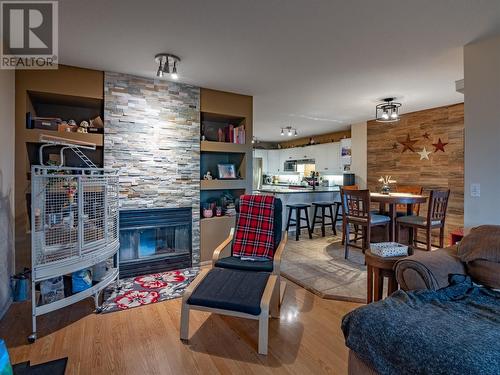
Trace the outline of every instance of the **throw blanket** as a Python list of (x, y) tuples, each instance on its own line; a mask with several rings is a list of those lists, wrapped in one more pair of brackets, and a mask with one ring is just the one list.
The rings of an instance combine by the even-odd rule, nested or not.
[(233, 255), (243, 257), (264, 257), (269, 259), (273, 259), (274, 251), (274, 207), (275, 199), (273, 196), (261, 195), (244, 195), (240, 197), (240, 209), (233, 244)]
[(358, 308), (345, 316), (341, 322), (347, 346), (380, 374), (496, 374), (500, 374), (500, 292), (474, 286), (468, 276), (453, 274), (450, 278), (450, 286), (436, 291), (427, 290), (407, 292), (397, 291), (390, 298)]

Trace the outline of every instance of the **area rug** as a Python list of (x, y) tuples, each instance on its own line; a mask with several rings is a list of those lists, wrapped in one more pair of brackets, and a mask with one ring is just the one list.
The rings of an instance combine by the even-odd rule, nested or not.
[(152, 274), (124, 279), (120, 279), (118, 288), (115, 282), (104, 290), (104, 302), (96, 312), (103, 313), (125, 310), (145, 305), (181, 297), (184, 291), (199, 272), (198, 267), (184, 269)]
[(296, 241), (290, 236), (282, 258), (281, 271), (282, 275), (322, 298), (365, 303), (367, 290), (366, 270), (363, 253), (359, 249), (351, 248), (348, 260), (344, 259), (344, 249), (339, 236), (331, 236), (322, 237), (316, 232), (311, 240), (302, 235), (300, 241)]

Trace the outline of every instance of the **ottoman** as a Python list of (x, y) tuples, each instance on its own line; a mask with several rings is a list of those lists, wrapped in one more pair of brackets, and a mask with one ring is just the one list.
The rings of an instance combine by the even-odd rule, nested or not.
[(279, 317), (279, 292), (277, 280), (277, 276), (267, 273), (218, 268), (204, 270), (200, 273), (184, 292), (182, 303), (180, 331), (180, 338), (188, 341), (189, 333), (189, 318), (190, 310), (197, 310), (210, 312), (223, 315), (259, 320), (259, 332), (258, 353), (266, 356), (268, 344), (268, 324), (270, 316)]

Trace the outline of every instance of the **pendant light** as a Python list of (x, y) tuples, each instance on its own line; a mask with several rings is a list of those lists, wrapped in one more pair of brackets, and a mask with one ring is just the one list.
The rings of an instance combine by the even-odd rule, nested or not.
[(376, 122), (394, 122), (399, 121), (399, 109), (402, 104), (400, 103), (394, 102), (394, 98), (391, 97), (383, 99), (383, 103), (376, 105)]

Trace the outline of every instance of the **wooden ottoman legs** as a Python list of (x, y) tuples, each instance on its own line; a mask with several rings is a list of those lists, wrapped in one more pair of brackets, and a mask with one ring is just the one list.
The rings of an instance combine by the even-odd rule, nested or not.
[(261, 312), (259, 315), (253, 315), (230, 310), (226, 310), (195, 305), (189, 305), (187, 302), (192, 293), (210, 270), (207, 269), (201, 272), (189, 286), (185, 291), (183, 296), (181, 313), (180, 336), (181, 340), (188, 340), (189, 336), (189, 318), (190, 310), (196, 310), (210, 312), (217, 314), (251, 319), (259, 321), (259, 329), (258, 354), (267, 355), (268, 347), (268, 335), (269, 317), (279, 317), (279, 289), (276, 275), (270, 275), (268, 280), (260, 302)]

